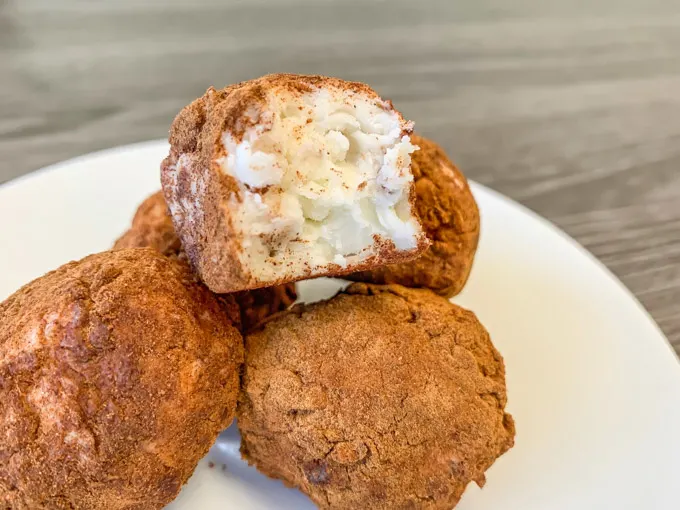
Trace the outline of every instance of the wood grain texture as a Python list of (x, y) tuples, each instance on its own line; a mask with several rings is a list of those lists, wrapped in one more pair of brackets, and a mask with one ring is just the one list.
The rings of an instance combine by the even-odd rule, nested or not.
[(276, 71), (328, 74), (368, 82), (416, 122), (418, 130), (442, 143), (471, 178), (507, 194), (559, 225), (599, 257), (642, 301), (680, 352), (680, 3), (676, 0), (604, 0), (598, 1), (494, 0), (476, 1), (224, 0), (0, 0), (0, 183), (54, 162), (106, 147), (165, 136), (175, 112), (210, 85), (218, 86)]

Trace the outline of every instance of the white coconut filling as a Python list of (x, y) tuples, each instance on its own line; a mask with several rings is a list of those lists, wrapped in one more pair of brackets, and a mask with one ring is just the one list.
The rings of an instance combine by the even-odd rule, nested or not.
[(260, 116), (259, 124), (245, 133), (241, 140), (236, 141), (229, 131), (221, 138), (227, 155), (218, 161), (223, 171), (236, 179), (241, 187), (240, 197), (232, 196), (230, 206), (235, 228), (241, 232), (242, 246), (241, 261), (261, 279), (273, 279), (294, 272), (312, 272), (331, 263), (343, 266), (358, 263), (375, 254), (377, 235), (384, 241), (391, 240), (398, 250), (411, 250), (417, 246), (420, 228), (411, 210), (408, 193), (413, 178), (410, 169), (410, 155), (417, 147), (412, 145), (408, 136), (401, 136), (403, 125), (397, 114), (358, 94), (321, 89), (298, 97), (277, 95), (270, 99), (267, 113)]

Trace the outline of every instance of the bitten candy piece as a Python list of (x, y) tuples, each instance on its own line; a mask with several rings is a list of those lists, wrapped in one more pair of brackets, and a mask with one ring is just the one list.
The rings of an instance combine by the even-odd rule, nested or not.
[(412, 259), (430, 244), (415, 214), (411, 154), (415, 149), (410, 140), (412, 127), (390, 103), (382, 99), (367, 85), (326, 77), (277, 74), (230, 86), (220, 91), (210, 88), (205, 95), (183, 109), (174, 121), (170, 134), (171, 152), (162, 165), (162, 185), (176, 231), (191, 262), (211, 291), (223, 293), (263, 287), (319, 276), (336, 276)]

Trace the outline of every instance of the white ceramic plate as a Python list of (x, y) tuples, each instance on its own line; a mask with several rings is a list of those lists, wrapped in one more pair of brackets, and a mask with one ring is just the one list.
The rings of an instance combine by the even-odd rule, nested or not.
[[(677, 481), (680, 471), (680, 366), (666, 339), (632, 295), (592, 256), (553, 226), (517, 204), (481, 186), (473, 186), (482, 211), (482, 237), (473, 273), (467, 288), (455, 301), (475, 311), (489, 330), (507, 365), (508, 408), (517, 422), (516, 446), (496, 463), (488, 473), (488, 483), (482, 491), (471, 484), (458, 509), (529, 510), (680, 509)], [(67, 261), (106, 249), (127, 227), (138, 202), (159, 188), (158, 164), (168, 149), (164, 142), (153, 142), (104, 151), (54, 166), (0, 187), (0, 300), (26, 282)], [(314, 506), (300, 493), (262, 476), (239, 460), (238, 433), (234, 426), (224, 433), (171, 507), (175, 509), (310, 509)], [(332, 294), (342, 283), (324, 279), (300, 284), (302, 299), (317, 299)]]

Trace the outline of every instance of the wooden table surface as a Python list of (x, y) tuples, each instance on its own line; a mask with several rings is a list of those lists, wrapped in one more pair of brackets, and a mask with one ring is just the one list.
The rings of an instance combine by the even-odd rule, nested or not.
[(165, 136), (176, 111), (211, 85), (220, 86), (272, 72), (318, 73), (368, 82), (416, 122), (417, 130), (441, 143), (470, 177), (512, 197), (559, 225), (601, 259), (639, 298), (680, 352), (680, 2), (676, 0), (513, 0), (358, 1), (354, 0), (0, 0), (0, 183), (54, 162), (99, 149)]

